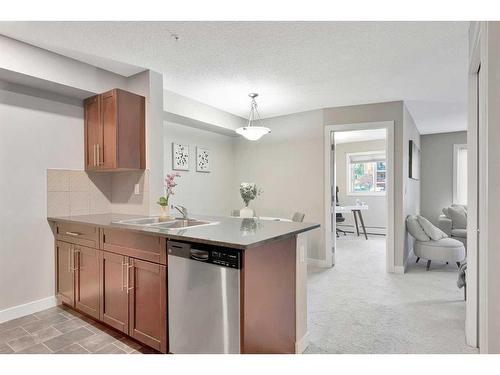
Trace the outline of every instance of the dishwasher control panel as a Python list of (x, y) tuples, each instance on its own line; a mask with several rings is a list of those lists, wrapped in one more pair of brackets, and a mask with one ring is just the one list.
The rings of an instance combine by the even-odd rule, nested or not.
[(211, 259), (213, 264), (215, 264), (238, 269), (240, 268), (240, 254), (238, 251), (222, 250), (217, 249), (211, 251)]
[(168, 255), (180, 257), (206, 263), (210, 263), (215, 265), (237, 269), (241, 269), (241, 252), (234, 249), (225, 248), (202, 244), (193, 244), (175, 241), (168, 241), (167, 243)]

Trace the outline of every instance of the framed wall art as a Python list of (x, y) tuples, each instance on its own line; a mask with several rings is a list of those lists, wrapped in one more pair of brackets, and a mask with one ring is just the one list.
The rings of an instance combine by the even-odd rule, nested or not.
[(172, 164), (173, 162), (172, 169), (174, 170), (185, 171), (189, 171), (189, 146), (187, 145), (178, 144), (174, 142), (172, 145)]
[(207, 173), (211, 171), (211, 161), (210, 150), (207, 149), (203, 147), (197, 147), (196, 150), (196, 170), (199, 172), (207, 172)]

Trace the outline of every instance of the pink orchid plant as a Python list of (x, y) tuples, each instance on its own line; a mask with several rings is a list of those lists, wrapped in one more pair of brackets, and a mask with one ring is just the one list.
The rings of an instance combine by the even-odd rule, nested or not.
[(165, 179), (165, 195), (160, 197), (157, 202), (160, 206), (167, 207), (169, 204), (169, 200), (170, 196), (174, 195), (174, 193), (173, 188), (178, 185), (175, 181), (175, 177), (180, 177), (180, 175), (177, 171), (173, 173), (169, 174), (168, 173)]

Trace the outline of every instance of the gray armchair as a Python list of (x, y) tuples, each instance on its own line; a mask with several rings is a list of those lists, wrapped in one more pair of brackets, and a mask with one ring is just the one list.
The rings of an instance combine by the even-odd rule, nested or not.
[(451, 238), (458, 240), (463, 243), (466, 248), (467, 244), (467, 231), (466, 227), (467, 215), (467, 207), (459, 205), (453, 205), (443, 209), (443, 214), (439, 216), (438, 221), (438, 227), (444, 232)]

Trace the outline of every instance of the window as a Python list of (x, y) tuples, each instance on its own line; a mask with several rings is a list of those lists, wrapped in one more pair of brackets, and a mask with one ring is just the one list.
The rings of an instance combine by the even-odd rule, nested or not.
[(353, 153), (347, 154), (347, 175), (348, 179), (347, 183), (348, 189), (348, 194), (355, 195), (384, 195), (386, 190), (386, 167), (385, 152), (365, 152), (363, 153)]
[(467, 144), (454, 144), (453, 183), (453, 204), (467, 204)]

